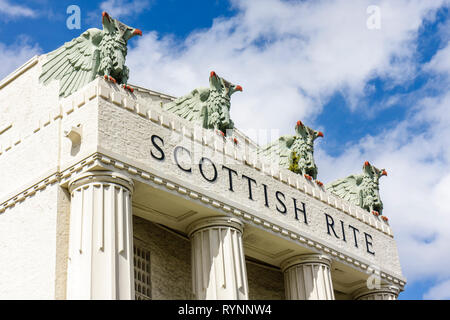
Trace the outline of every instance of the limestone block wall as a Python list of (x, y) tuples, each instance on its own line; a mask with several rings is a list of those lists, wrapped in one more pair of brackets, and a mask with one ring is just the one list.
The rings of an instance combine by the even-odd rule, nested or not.
[(248, 281), (249, 291), (249, 300), (284, 300), (285, 298), (284, 280), (282, 272), (279, 270), (272, 269), (262, 266), (248, 260), (246, 264)]
[(151, 288), (151, 298), (155, 300), (189, 299), (193, 299), (192, 291), (191, 268), (191, 249), (190, 242), (171, 233), (140, 217), (133, 216), (134, 238), (135, 245), (142, 247), (150, 252)]

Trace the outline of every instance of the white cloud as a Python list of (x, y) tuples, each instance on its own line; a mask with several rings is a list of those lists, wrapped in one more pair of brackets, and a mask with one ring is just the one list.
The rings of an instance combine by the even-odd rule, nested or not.
[(29, 17), (33, 17), (37, 16), (37, 12), (36, 12), (32, 9), (22, 5), (13, 4), (6, 0), (0, 0), (0, 13), (3, 17), (4, 18), (8, 18)]
[[(425, 66), (425, 70), (432, 71), (440, 73), (446, 73), (450, 75), (450, 41), (449, 41), (446, 47), (438, 52), (429, 63)], [(449, 25), (450, 28), (450, 22), (448, 25)]]
[(443, 282), (436, 286), (432, 288), (424, 295), (424, 299), (431, 300), (439, 300), (450, 299), (450, 280), (446, 280), (448, 281)]
[[(193, 33), (182, 43), (168, 37), (161, 38), (154, 32), (144, 33), (144, 37), (133, 42), (128, 57), (132, 83), (179, 96), (198, 86), (207, 86), (209, 71), (214, 70), (227, 79), (243, 86), (244, 92), (235, 94), (232, 99), (232, 118), (240, 129), (274, 128), (292, 134), (295, 121), (300, 119), (307, 123), (313, 120), (333, 93), (342, 91), (354, 112), (366, 111), (358, 104), (367, 87), (367, 81), (376, 76), (384, 77), (386, 85), (397, 85), (414, 78), (421, 70), (415, 59), (418, 31), (424, 19), (434, 20), (435, 10), (448, 1), (422, 1), (418, 0), (376, 1), (381, 9), (381, 30), (368, 30), (366, 9), (374, 1), (289, 1), (267, 0), (249, 1), (233, 0), (233, 6), (239, 11), (236, 17), (216, 19), (211, 28)], [(368, 136), (351, 145), (343, 141), (346, 150), (341, 156), (332, 157), (318, 147), (315, 159), (319, 167), (319, 178), (325, 182), (359, 172), (364, 161), (369, 160), (377, 166), (387, 168), (389, 176), (381, 180), (381, 194), (384, 204), (384, 212), (390, 219), (398, 244), (403, 271), (410, 281), (429, 278), (444, 279), (450, 277), (450, 224), (450, 202), (447, 197), (450, 186), (450, 112), (450, 93), (446, 92), (434, 97), (427, 97), (425, 88), (406, 96), (391, 97), (388, 101), (412, 101), (412, 105), (404, 107), (408, 110), (406, 119), (393, 128), (372, 136)], [(441, 77), (435, 85), (441, 88), (448, 82), (449, 47), (441, 50), (423, 70), (435, 74), (439, 72)]]
[[(380, 1), (381, 15), (381, 30), (369, 30), (366, 25), (367, 16), (366, 9), (374, 1), (288, 1), (268, 0), (248, 1), (234, 0), (233, 5), (240, 11), (236, 17), (216, 19), (211, 28), (193, 33), (182, 44), (168, 37), (159, 38), (156, 33), (147, 33), (137, 41), (137, 46), (129, 51), (128, 63), (132, 71), (130, 82), (176, 95), (183, 95), (196, 86), (208, 85), (209, 71), (214, 70), (228, 80), (243, 86), (244, 92), (233, 95), (231, 114), (239, 128), (281, 128), (282, 133), (292, 132), (294, 124), (298, 119), (309, 120), (322, 111), (322, 106), (334, 92), (343, 91), (354, 109), (358, 108), (357, 99), (363, 94), (367, 80), (376, 75), (388, 77), (399, 83), (412, 77), (416, 73), (415, 64), (411, 63), (416, 43), (417, 32), (424, 17), (440, 5), (443, 1)], [(278, 117), (269, 116), (276, 109)]]
[(342, 156), (334, 158), (327, 155), (320, 149), (315, 159), (320, 169), (320, 174), (326, 182), (359, 171), (364, 161), (369, 160), (377, 166), (386, 168), (389, 175), (381, 180), (380, 192), (384, 205), (384, 212), (389, 218), (398, 244), (402, 268), (409, 281), (438, 278), (439, 279), (450, 277), (450, 256), (445, 252), (450, 252), (450, 204), (448, 197), (450, 186), (450, 151), (447, 146), (450, 139), (450, 117), (447, 110), (450, 103), (450, 92), (435, 98), (422, 98), (415, 106), (418, 112), (408, 117), (395, 128), (372, 137), (368, 136), (347, 150)]
[(150, 6), (150, 0), (134, 0), (130, 1), (122, 0), (107, 0), (102, 2), (99, 6), (101, 10), (109, 13), (112, 17), (117, 18), (121, 18), (133, 15), (138, 14)]

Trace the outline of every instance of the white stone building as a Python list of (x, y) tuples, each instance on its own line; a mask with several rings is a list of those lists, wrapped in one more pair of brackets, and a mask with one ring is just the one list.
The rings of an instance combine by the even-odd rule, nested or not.
[(0, 83), (0, 299), (396, 299), (405, 284), (392, 231), (388, 223), (370, 213), (336, 198), (300, 175), (276, 167), (254, 156), (255, 145), (237, 131), (238, 145), (210, 131), (192, 127), (191, 123), (162, 110), (160, 105), (173, 99), (169, 96), (138, 87), (132, 93), (99, 77), (67, 98), (59, 99), (58, 81), (45, 86), (38, 82), (45, 56), (33, 58)]

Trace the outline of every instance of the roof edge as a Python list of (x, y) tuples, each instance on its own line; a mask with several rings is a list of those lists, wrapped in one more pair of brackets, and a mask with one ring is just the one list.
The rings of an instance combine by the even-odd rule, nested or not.
[(21, 75), (33, 67), (38, 63), (40, 55), (35, 55), (25, 63), (21, 66), (8, 75), (3, 79), (0, 82), (0, 90), (2, 89), (19, 77)]

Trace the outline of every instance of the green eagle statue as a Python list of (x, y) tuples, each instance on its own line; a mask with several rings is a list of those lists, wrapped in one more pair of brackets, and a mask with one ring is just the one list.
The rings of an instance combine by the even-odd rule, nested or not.
[(382, 214), (383, 204), (380, 198), (379, 189), (379, 178), (383, 176), (387, 176), (387, 173), (385, 169), (378, 169), (367, 161), (363, 164), (363, 174), (351, 175), (345, 178), (337, 180), (325, 185), (326, 190), (331, 192), (337, 196), (351, 203), (377, 215)]
[[(259, 154), (267, 157), (277, 162), (283, 168), (288, 169), (298, 174), (303, 174), (308, 180), (317, 179), (318, 170), (313, 157), (314, 149), (314, 141), (319, 137), (323, 137), (323, 133), (312, 129), (304, 125), (301, 121), (297, 121), (296, 128), (295, 126), (296, 135), (286, 135), (282, 136), (277, 140), (262, 148), (259, 152)], [(322, 184), (319, 180), (317, 184), (322, 185)]]
[(103, 76), (107, 79), (124, 85), (124, 88), (132, 89), (127, 84), (129, 74), (129, 70), (125, 65), (125, 60), (127, 53), (127, 41), (136, 35), (142, 36), (142, 32), (138, 29), (132, 28), (111, 17), (104, 11), (102, 17), (103, 30), (92, 28), (87, 30), (78, 37), (65, 44), (47, 55), (47, 61), (44, 63), (40, 77), (40, 81), (46, 85), (53, 80), (60, 80), (60, 87), (59, 96), (66, 97), (93, 80), (98, 76)]
[(220, 131), (225, 135), (227, 129), (234, 129), (234, 124), (230, 117), (230, 109), (231, 105), (230, 101), (231, 95), (237, 91), (242, 91), (242, 87), (231, 83), (220, 77), (212, 70), (209, 77), (210, 88), (199, 88), (195, 89), (188, 94), (164, 105), (163, 109), (171, 112), (185, 119), (196, 123), (207, 129), (215, 129)]

